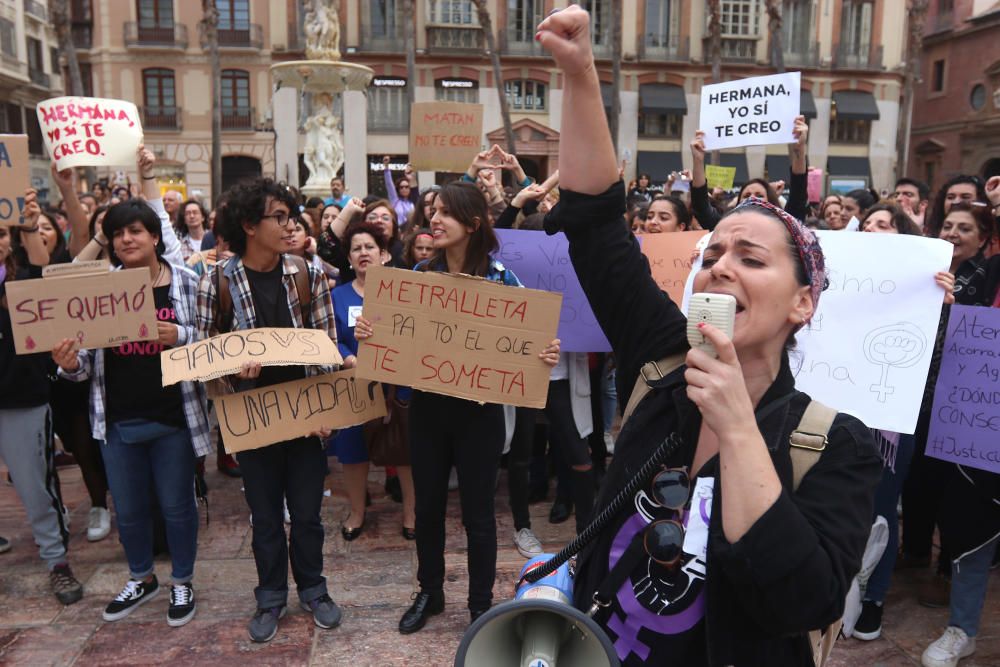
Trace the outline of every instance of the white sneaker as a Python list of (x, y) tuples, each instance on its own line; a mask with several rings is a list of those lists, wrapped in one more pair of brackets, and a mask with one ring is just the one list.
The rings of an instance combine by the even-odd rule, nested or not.
[(543, 552), (543, 548), (540, 542), (533, 532), (528, 528), (523, 528), (516, 532), (514, 536), (514, 543), (522, 556), (528, 559), (541, 555)]
[(89, 512), (88, 518), (87, 541), (92, 542), (99, 541), (107, 537), (110, 532), (111, 524), (110, 513), (108, 509), (100, 507), (92, 507)]
[(609, 431), (604, 431), (604, 441), (607, 451), (609, 455), (614, 455), (615, 443), (614, 439), (612, 435)]
[(285, 498), (283, 508), (283, 515), (284, 523), (287, 525), (291, 523), (291, 519), (287, 504), (287, 500)]
[(920, 663), (925, 667), (955, 667), (960, 659), (972, 655), (975, 651), (975, 638), (967, 636), (965, 632), (957, 627), (949, 626), (941, 637), (929, 646), (923, 653)]

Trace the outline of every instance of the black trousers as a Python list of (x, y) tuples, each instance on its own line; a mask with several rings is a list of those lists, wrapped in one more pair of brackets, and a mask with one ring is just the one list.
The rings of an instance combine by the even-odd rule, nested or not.
[[(286, 605), (288, 589), (288, 564), (290, 559), (300, 601), (309, 602), (327, 593), (326, 580), (322, 573), (324, 531), (320, 516), (326, 467), (325, 451), (319, 438), (311, 437), (292, 440), (238, 453), (237, 457), (243, 476), (246, 500), (252, 515), (252, 545), (259, 582), (254, 592), (259, 607), (268, 608)], [(286, 498), (291, 519), (290, 539), (286, 539), (283, 517), (283, 502)]]
[(497, 538), (494, 505), (495, 487), (505, 432), (503, 410), (498, 404), (484, 404), (415, 390), (411, 401), (410, 418), (411, 463), (415, 489), (416, 541), (418, 560), (418, 580), (421, 590), (427, 592), (442, 592), (445, 573), (445, 524), (450, 470), (453, 464), (458, 475), (462, 520), (467, 535), (469, 584), (468, 607), (472, 610), (484, 610), (490, 607), (496, 574)]
[(507, 466), (508, 476), (509, 501), (516, 531), (526, 528), (531, 529), (529, 510), (529, 485), (531, 460), (536, 428), (537, 409), (518, 407), (516, 411), (516, 424), (510, 447)]
[[(930, 411), (920, 413), (915, 432), (916, 445), (907, 478), (904, 483), (902, 493), (903, 516), (902, 551), (911, 557), (931, 557), (934, 530), (939, 523), (944, 489), (952, 464), (926, 455), (926, 446), (929, 433)], [(948, 577), (951, 573), (949, 548), (942, 535), (937, 572)]]

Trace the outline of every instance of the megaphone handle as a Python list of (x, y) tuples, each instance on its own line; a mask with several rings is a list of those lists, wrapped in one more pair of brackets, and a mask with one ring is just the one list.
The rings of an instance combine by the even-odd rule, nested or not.
[(657, 448), (648, 460), (592, 522), (570, 543), (543, 565), (528, 572), (519, 580), (515, 587), (516, 592), (525, 582), (535, 583), (553, 572), (593, 541), (634, 495), (652, 476), (655, 471), (670, 457), (674, 454), (683, 442), (676, 432), (672, 432)]

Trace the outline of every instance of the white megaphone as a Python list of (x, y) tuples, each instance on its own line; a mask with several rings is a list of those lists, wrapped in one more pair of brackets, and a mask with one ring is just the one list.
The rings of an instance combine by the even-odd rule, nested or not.
[[(525, 583), (519, 587), (514, 600), (499, 605), (486, 612), (469, 627), (461, 641), (455, 659), (455, 667), (619, 667), (620, 663), (611, 641), (594, 620), (572, 606), (572, 578), (569, 572), (568, 564), (564, 563), (554, 572), (535, 583)], [(526, 573), (543, 565), (551, 559), (552, 555), (542, 555), (530, 560), (521, 571), (521, 582)]]

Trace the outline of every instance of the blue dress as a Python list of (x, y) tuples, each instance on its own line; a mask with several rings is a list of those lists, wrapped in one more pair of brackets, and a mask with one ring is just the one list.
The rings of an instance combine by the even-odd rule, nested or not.
[[(338, 344), (341, 355), (345, 358), (357, 354), (358, 344), (354, 334), (354, 324), (356, 317), (360, 315), (363, 299), (354, 289), (352, 282), (333, 288), (331, 295), (333, 302)], [(340, 430), (329, 443), (326, 454), (336, 456), (341, 464), (366, 463), (369, 459), (361, 425)]]

